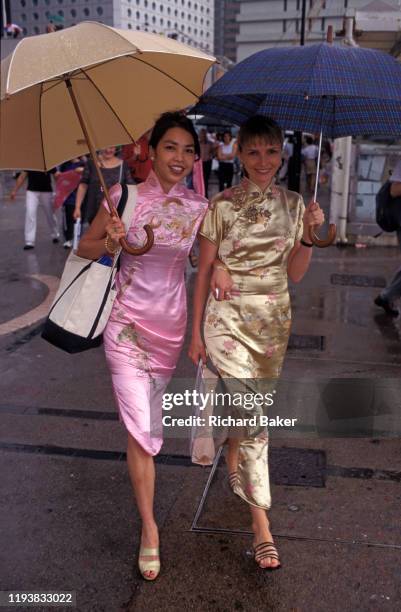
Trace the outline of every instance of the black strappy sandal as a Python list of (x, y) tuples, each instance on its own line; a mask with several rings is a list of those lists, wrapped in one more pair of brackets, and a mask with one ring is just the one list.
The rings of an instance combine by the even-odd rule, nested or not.
[(277, 570), (281, 568), (281, 563), (276, 566), (271, 566), (261, 567), (259, 562), (264, 559), (269, 557), (276, 560), (280, 562), (280, 560), (277, 549), (273, 542), (263, 542), (254, 547), (253, 546), (254, 553), (254, 557), (256, 562), (261, 569), (270, 571)]

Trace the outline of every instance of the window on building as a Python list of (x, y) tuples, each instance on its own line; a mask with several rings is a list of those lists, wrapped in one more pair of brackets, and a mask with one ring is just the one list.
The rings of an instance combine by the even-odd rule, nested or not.
[(348, 8), (348, 0), (344, 0), (344, 8)]
[(297, 0), (296, 5), (296, 10), (299, 11), (300, 9), (300, 0)]
[(75, 9), (71, 9), (71, 15), (72, 17), (76, 17), (76, 13), (77, 14)]
[(132, 29), (132, 27), (131, 23), (126, 24), (128, 25), (128, 29)]
[(284, 4), (283, 9), (285, 13), (287, 10), (287, 4), (288, 4), (287, 0), (284, 0)]
[(152, 2), (152, 10), (156, 10), (156, 3), (154, 2)]
[(64, 17), (64, 12), (63, 10), (59, 10), (58, 13), (59, 16)]
[(37, 6), (38, 4), (38, 0), (33, 0), (33, 6)]
[(84, 7), (83, 12), (85, 16), (89, 16), (90, 15), (90, 11), (89, 8), (85, 8)]
[(103, 13), (103, 8), (99, 6), (97, 8), (97, 13), (98, 15), (102, 15)]
[(40, 32), (40, 30), (38, 26), (35, 26), (34, 28), (34, 32), (35, 34), (39, 34)]
[(326, 29), (326, 20), (327, 19), (323, 18), (321, 20), (321, 31), (323, 31), (323, 33)]
[(140, 14), (138, 10), (136, 13), (136, 19), (139, 20), (140, 18)]
[(38, 21), (39, 17), (38, 13), (34, 12), (33, 15), (33, 17), (36, 21), (37, 19)]
[(160, 25), (163, 26), (164, 24), (164, 20), (162, 17), (160, 20)]
[(314, 19), (310, 18), (308, 20), (308, 30), (311, 31), (312, 31), (313, 25), (313, 20)]
[(155, 24), (156, 22), (156, 17), (154, 16), (152, 16), (152, 23)]
[(22, 7), (25, 7), (26, 5), (26, 0), (21, 0), (20, 3)]
[(300, 23), (299, 19), (296, 19), (295, 21), (296, 29), (296, 33), (299, 33), (300, 31)]
[(287, 21), (284, 19), (282, 23), (282, 30), (284, 34), (287, 30)]
[(140, 30), (140, 26), (138, 24), (136, 27), (136, 30), (140, 31), (138, 30)]
[(161, 5), (160, 5), (159, 9), (160, 7), (160, 12), (163, 12), (164, 11), (164, 7), (165, 6)]
[(132, 13), (131, 9), (129, 8), (128, 7), (127, 12), (128, 17), (131, 17)]
[(25, 13), (21, 13), (21, 19), (22, 21), (26, 21), (27, 17)]

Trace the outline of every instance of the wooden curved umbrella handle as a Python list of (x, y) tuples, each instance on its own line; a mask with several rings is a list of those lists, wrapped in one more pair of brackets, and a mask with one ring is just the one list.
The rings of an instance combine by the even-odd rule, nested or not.
[(309, 227), (309, 237), (312, 243), (316, 246), (320, 248), (324, 248), (330, 246), (334, 241), (336, 237), (336, 225), (332, 223), (329, 226), (328, 234), (326, 239), (320, 239), (315, 232), (314, 226)]
[(146, 225), (142, 228), (145, 230), (147, 237), (146, 243), (141, 247), (134, 247), (123, 238), (120, 239), (120, 243), (123, 250), (132, 255), (142, 255), (151, 249), (154, 243), (154, 233), (152, 228), (150, 225)]

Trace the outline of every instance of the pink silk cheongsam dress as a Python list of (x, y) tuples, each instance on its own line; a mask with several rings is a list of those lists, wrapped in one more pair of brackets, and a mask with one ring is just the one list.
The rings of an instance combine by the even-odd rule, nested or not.
[(162, 396), (175, 369), (183, 343), (187, 316), (186, 293), (184, 274), (188, 255), (208, 206), (208, 201), (183, 185), (178, 183), (166, 195), (153, 170), (146, 181), (138, 185), (137, 204), (128, 234), (128, 241), (136, 245), (143, 244), (145, 238), (144, 225), (152, 223), (155, 237), (154, 246), (142, 256), (133, 256), (123, 251), (121, 257), (121, 267), (117, 276), (117, 295), (104, 335), (105, 354), (111, 373), (114, 392), (120, 415), (128, 431), (148, 454), (155, 455), (159, 452), (162, 444)]

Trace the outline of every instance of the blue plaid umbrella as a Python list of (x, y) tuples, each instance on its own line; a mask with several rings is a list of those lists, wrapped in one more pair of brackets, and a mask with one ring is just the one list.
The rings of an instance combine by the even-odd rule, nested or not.
[(303, 47), (272, 48), (261, 51), (242, 61), (207, 90), (192, 112), (214, 116), (239, 124), (254, 114), (268, 115), (277, 121), (282, 128), (312, 132), (322, 132), (328, 137), (335, 138), (345, 136), (367, 134), (401, 136), (401, 65), (390, 55), (370, 49), (332, 45), (327, 42)]
[[(242, 61), (206, 91), (192, 112), (214, 116), (240, 124), (252, 115), (261, 114), (275, 119), (283, 129), (288, 129), (320, 133), (317, 169), (319, 173), (322, 134), (332, 138), (364, 134), (401, 136), (401, 65), (390, 55), (370, 49), (322, 43), (308, 46), (284, 48), (270, 48), (257, 53)], [(311, 240), (318, 246), (328, 246), (335, 239), (335, 225), (331, 224), (327, 240), (320, 240), (312, 231)], [(317, 197), (318, 175), (315, 182), (314, 201)]]

